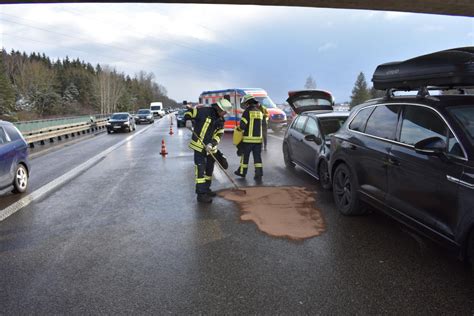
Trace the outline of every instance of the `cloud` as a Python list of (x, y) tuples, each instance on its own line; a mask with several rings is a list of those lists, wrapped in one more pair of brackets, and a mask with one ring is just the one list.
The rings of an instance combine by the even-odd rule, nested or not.
[(438, 25), (423, 25), (416, 30), (420, 32), (427, 33), (440, 32), (445, 30), (446, 29), (444, 26)]
[(319, 47), (318, 50), (320, 52), (328, 51), (329, 50), (334, 49), (338, 46), (335, 43), (329, 42), (327, 43), (326, 43)]
[(409, 13), (401, 12), (396, 12), (394, 11), (392, 12), (384, 12), (383, 15), (386, 20), (390, 20), (391, 21), (395, 20), (399, 20), (407, 17), (413, 14)]

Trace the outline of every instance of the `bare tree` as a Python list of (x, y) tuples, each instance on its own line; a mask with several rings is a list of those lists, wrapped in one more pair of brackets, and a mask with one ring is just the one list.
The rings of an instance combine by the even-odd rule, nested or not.
[(117, 108), (118, 102), (124, 91), (125, 86), (123, 81), (119, 74), (115, 70), (105, 65), (98, 74), (97, 77), (97, 85), (98, 95), (100, 102), (100, 110), (102, 114), (105, 114), (115, 112)]

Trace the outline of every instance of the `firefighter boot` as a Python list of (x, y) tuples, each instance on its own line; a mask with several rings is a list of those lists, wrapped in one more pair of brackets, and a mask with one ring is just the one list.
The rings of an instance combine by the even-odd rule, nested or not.
[(254, 179), (257, 180), (261, 180), (263, 175), (263, 171), (261, 167), (257, 167), (259, 168), (255, 168), (255, 174)]
[(201, 203), (212, 203), (212, 198), (207, 194), (197, 194), (197, 201)]

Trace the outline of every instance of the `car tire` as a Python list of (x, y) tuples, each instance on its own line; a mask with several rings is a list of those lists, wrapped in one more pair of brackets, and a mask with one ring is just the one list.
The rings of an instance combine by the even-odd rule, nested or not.
[(472, 228), (467, 241), (466, 248), (467, 263), (469, 263), (474, 274), (474, 228)]
[(336, 206), (340, 213), (347, 215), (360, 215), (365, 213), (365, 209), (361, 207), (361, 204), (359, 198), (357, 182), (353, 173), (345, 163), (338, 165), (334, 173), (332, 186), (333, 188), (333, 195)]
[(332, 186), (330, 181), (328, 164), (326, 160), (322, 160), (319, 164), (318, 170), (318, 174), (319, 180), (321, 187), (325, 190), (330, 190)]
[(111, 134), (111, 131), (109, 130), (106, 131), (108, 132), (106, 133)]
[(28, 184), (28, 172), (26, 168), (23, 164), (19, 164), (16, 169), (15, 171), (15, 175), (13, 181), (13, 193), (23, 193), (27, 190)]
[(284, 160), (286, 167), (291, 169), (295, 168), (296, 165), (293, 162), (291, 158), (291, 155), (289, 151), (288, 145), (284, 144), (283, 147), (283, 152)]

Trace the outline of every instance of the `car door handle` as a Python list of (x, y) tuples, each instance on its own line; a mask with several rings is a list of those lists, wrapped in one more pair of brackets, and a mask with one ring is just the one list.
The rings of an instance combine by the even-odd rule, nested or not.
[(352, 144), (350, 146), (349, 144), (349, 149), (352, 150), (356, 150), (357, 148), (358, 147)]

